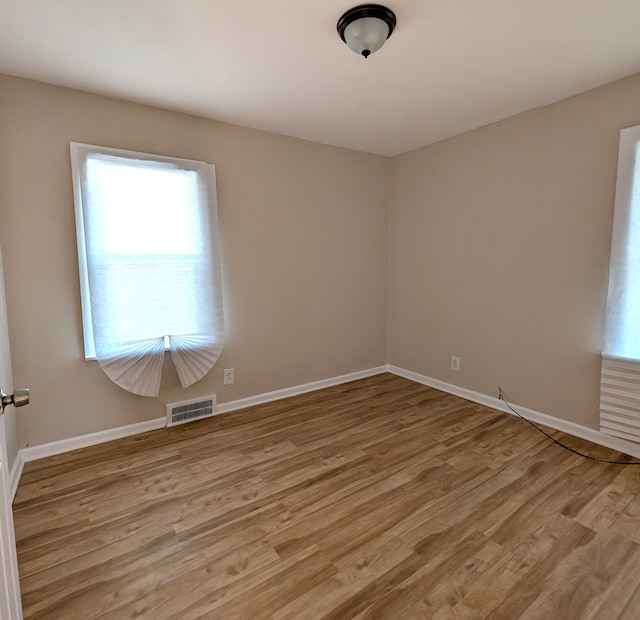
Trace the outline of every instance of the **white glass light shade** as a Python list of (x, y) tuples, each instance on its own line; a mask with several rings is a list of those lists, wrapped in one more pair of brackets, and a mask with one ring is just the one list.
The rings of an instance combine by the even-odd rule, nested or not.
[(375, 52), (382, 47), (389, 35), (389, 27), (383, 20), (373, 17), (364, 17), (353, 22), (347, 26), (344, 32), (344, 39), (350, 49), (359, 54), (367, 51), (371, 53)]

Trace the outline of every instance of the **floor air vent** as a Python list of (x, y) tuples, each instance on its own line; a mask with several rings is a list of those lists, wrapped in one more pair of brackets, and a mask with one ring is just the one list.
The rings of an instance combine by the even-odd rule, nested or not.
[(172, 426), (215, 415), (216, 411), (216, 395), (191, 400), (172, 403), (166, 405), (167, 415), (167, 426)]

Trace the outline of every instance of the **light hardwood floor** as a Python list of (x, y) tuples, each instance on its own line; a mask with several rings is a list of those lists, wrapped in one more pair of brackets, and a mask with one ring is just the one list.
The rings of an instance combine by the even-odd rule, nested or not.
[[(520, 420), (391, 375), (386, 374), (211, 419), (105, 444), (27, 464), (14, 505), (25, 619), (149, 619), (157, 620), (286, 618), (298, 620), (368, 618), (491, 619), (542, 618), (549, 620), (640, 618), (640, 468), (592, 463), (559, 448)], [(572, 445), (609, 459), (620, 454), (564, 436)]]

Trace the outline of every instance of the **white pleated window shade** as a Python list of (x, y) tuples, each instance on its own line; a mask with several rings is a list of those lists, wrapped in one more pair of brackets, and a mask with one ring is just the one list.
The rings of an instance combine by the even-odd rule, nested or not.
[(219, 357), (223, 343), (223, 321), (220, 266), (218, 257), (217, 214), (214, 166), (210, 164), (71, 143), (86, 358), (96, 358), (108, 377), (125, 390), (144, 396), (156, 396), (159, 392), (165, 349), (169, 349), (182, 386), (187, 387), (208, 373)]
[(600, 397), (600, 430), (604, 433), (636, 442), (640, 442), (640, 363), (608, 357), (604, 355), (602, 362)]
[(600, 400), (600, 427), (602, 432), (634, 441), (640, 442), (640, 126), (621, 130), (611, 253), (605, 334), (605, 346), (602, 362)]

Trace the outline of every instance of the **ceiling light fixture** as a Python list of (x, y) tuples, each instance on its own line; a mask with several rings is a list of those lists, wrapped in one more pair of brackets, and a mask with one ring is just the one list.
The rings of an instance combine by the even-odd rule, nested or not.
[(350, 9), (341, 16), (337, 24), (337, 29), (340, 36), (350, 49), (366, 58), (372, 53), (380, 49), (393, 32), (396, 24), (396, 16), (391, 10), (383, 6), (375, 4), (364, 4)]

